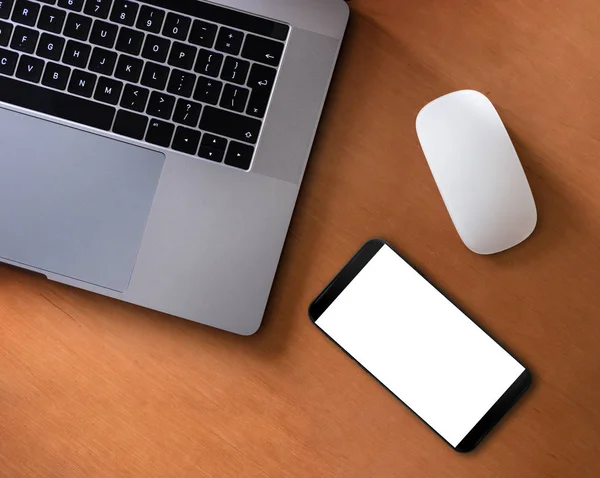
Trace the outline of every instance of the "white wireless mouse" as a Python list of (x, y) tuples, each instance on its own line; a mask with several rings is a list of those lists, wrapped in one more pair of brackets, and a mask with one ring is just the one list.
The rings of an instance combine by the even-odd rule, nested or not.
[(501, 118), (488, 98), (476, 91), (464, 90), (448, 94), (429, 103), (419, 113), (416, 122), (417, 134), (428, 163), (452, 220), (462, 240), (469, 249), (478, 254), (493, 254), (514, 247), (529, 237), (534, 230), (537, 222), (537, 212), (532, 192), (517, 154)]

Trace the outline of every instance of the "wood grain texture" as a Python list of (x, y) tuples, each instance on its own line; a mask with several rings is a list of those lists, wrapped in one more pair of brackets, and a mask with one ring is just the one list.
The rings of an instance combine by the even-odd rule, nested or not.
[[(252, 338), (242, 338), (53, 283), (19, 270), (0, 266), (0, 477), (314, 477), (600, 477), (600, 82), (600, 4), (594, 0), (485, 1), (481, 0), (353, 0), (350, 25), (262, 330)], [(378, 236), (390, 241), (477, 320), (532, 367), (535, 383), (530, 393), (473, 455), (456, 454), (308, 323), (306, 309), (311, 300), (365, 240)], [(520, 247), (493, 257), (475, 256), (462, 245), (450, 221), (418, 145), (413, 122), (419, 109), (433, 98), (463, 87), (484, 91), (496, 105), (516, 143), (541, 214), (537, 233)]]

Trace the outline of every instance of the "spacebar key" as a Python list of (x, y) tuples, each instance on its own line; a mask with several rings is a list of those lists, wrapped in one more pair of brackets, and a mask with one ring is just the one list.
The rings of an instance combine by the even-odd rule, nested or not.
[(225, 136), (231, 138), (248, 143), (256, 144), (262, 124), (260, 120), (207, 106), (204, 110), (200, 123), (200, 129), (219, 135)]
[(109, 106), (68, 95), (52, 90), (39, 87), (28, 83), (24, 83), (4, 76), (0, 76), (0, 101), (16, 106), (25, 108), (107, 131), (110, 130), (116, 110)]

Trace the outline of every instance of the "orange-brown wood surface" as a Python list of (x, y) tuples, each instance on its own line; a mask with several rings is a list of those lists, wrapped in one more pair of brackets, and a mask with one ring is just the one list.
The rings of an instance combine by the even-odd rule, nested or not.
[[(262, 329), (252, 338), (239, 337), (50, 282), (29, 273), (0, 266), (0, 476), (5, 477), (329, 477), (599, 477), (600, 468), (600, 4), (595, 0), (506, 0), (499, 2), (479, 0), (353, 0), (351, 21)], [(524, 360), (535, 374), (532, 390), (472, 455), (458, 455), (312, 326), (307, 319), (307, 305), (365, 240), (377, 236), (387, 239), (488, 330)], [(491, 257), (477, 256), (466, 249), (457, 237), (419, 147), (413, 122), (421, 106), (444, 93), (463, 88), (475, 88), (491, 97), (511, 133), (536, 197), (540, 219), (535, 235), (513, 250)]]

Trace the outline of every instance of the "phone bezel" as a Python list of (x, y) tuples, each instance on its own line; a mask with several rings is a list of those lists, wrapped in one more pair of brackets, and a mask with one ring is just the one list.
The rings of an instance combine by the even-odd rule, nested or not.
[[(502, 344), (480, 326), (441, 290), (400, 254), (388, 243), (381, 239), (373, 239), (364, 244), (361, 248), (317, 297), (311, 304), (309, 308), (309, 317), (312, 323), (355, 362), (376, 380), (419, 418), (424, 423), (456, 451), (463, 453), (473, 451), (481, 441), (495, 426), (527, 390), (530, 386), (532, 381), (531, 373), (514, 354), (510, 353)], [(458, 445), (454, 447), (413, 410), (409, 407), (397, 396), (320, 327), (315, 323), (321, 316), (378, 252), (382, 247), (386, 245), (402, 258), (405, 262), (431, 284), (435, 289), (463, 312), (470, 320), (524, 367), (524, 371)]]

